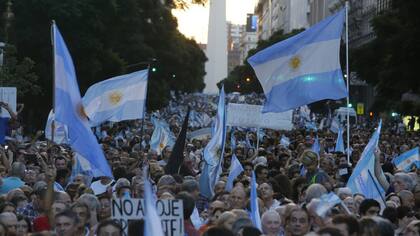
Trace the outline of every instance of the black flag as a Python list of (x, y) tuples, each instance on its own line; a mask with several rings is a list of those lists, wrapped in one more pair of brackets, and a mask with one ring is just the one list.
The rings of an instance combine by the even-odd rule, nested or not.
[(188, 107), (187, 113), (184, 120), (181, 131), (180, 132), (178, 136), (174, 146), (170, 157), (166, 166), (165, 167), (165, 173), (168, 174), (172, 175), (173, 174), (177, 174), (184, 160), (184, 150), (186, 139), (186, 135), (188, 127), (188, 123), (190, 111), (190, 108)]

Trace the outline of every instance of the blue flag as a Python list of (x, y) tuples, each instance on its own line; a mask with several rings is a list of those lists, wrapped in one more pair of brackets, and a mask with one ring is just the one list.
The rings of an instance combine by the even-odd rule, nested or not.
[(223, 159), (224, 149), (226, 134), (226, 119), (225, 96), (224, 87), (222, 87), (220, 92), (218, 106), (217, 114), (215, 120), (212, 132), (212, 137), (207, 145), (204, 150), (204, 164), (201, 176), (199, 181), (200, 183), (200, 193), (207, 198), (211, 198), (214, 194), (214, 186), (218, 180), (221, 169), (221, 164)]
[(345, 151), (343, 137), (343, 130), (340, 128), (337, 135), (337, 139), (335, 148), (335, 152), (339, 152), (344, 153)]
[(231, 163), (229, 171), (229, 173), (225, 188), (225, 192), (226, 191), (230, 192), (233, 188), (233, 183), (234, 181), (244, 170), (241, 164), (237, 158), (236, 155), (233, 154), (232, 156)]
[(236, 139), (234, 133), (235, 132), (233, 126), (231, 129), (231, 141), (230, 139), (231, 143), (231, 147), (233, 154), (236, 148)]
[(415, 148), (410, 150), (402, 154), (394, 159), (393, 162), (397, 169), (402, 170), (406, 172), (408, 172), (410, 171), (413, 164), (416, 164), (420, 162), (419, 150), (419, 146)]
[(262, 86), (266, 99), (262, 112), (282, 112), (307, 104), (326, 99), (332, 99), (337, 100), (347, 96), (347, 91), (342, 74), (339, 57), (341, 35), (344, 23), (345, 15), (345, 9), (325, 19), (301, 33), (271, 46), (259, 52), (247, 60), (253, 68)]
[(374, 152), (378, 145), (382, 122), (380, 121), (377, 129), (376, 129), (364, 150), (348, 181), (347, 186), (352, 190), (353, 194), (357, 193), (361, 193), (367, 198), (374, 199), (381, 203), (381, 206), (385, 206), (384, 198), (385, 194), (385, 191), (382, 187), (377, 179), (374, 175), (375, 165), (375, 159)]
[(104, 156), (103, 152), (90, 128), (87, 118), (82, 105), (82, 101), (77, 81), (74, 67), (72, 59), (63, 39), (58, 29), (54, 23), (52, 29), (54, 37), (54, 49), (55, 59), (54, 63), (55, 75), (55, 102), (54, 107), (55, 115), (55, 119), (68, 128), (68, 133), (69, 143), (72, 149), (81, 155), (96, 169), (101, 171), (103, 176), (113, 177), (110, 166)]
[(284, 147), (288, 147), (290, 144), (290, 139), (283, 134), (281, 137), (280, 142), (280, 144), (284, 146)]
[(317, 153), (319, 157), (320, 153), (320, 146), (318, 136), (316, 136), (313, 144), (311, 150)]
[(143, 118), (144, 108), (146, 99), (148, 72), (146, 69), (128, 74), (115, 77), (102, 81), (91, 86), (87, 91), (83, 98), (83, 104), (92, 126), (96, 126), (106, 121), (111, 121), (116, 122), (126, 120), (131, 120)]
[(332, 208), (336, 205), (341, 203), (341, 199), (335, 194), (332, 192), (330, 192), (330, 193), (322, 195), (320, 198), (320, 201), (315, 210), (318, 216), (325, 217), (326, 213)]
[(251, 220), (254, 226), (260, 230), (262, 230), (261, 219), (259, 211), (258, 197), (257, 193), (257, 189), (255, 173), (254, 171), (252, 172), (251, 187), (250, 199), (251, 213)]

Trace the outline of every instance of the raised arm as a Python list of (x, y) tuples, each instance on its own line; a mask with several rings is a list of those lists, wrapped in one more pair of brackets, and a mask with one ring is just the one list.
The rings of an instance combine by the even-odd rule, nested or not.
[(380, 160), (380, 156), (381, 152), (378, 147), (375, 151), (374, 155), (375, 157), (375, 175), (379, 182), (382, 186), (385, 191), (385, 192), (389, 189), (390, 185), (385, 176), (381, 167)]

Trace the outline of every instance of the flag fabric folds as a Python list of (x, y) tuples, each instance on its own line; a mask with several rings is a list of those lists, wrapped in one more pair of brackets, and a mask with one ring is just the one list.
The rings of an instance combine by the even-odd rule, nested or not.
[(397, 169), (402, 170), (406, 172), (408, 172), (410, 171), (413, 164), (416, 164), (420, 163), (419, 148), (420, 147), (416, 147), (416, 148), (410, 150), (402, 154), (394, 159), (393, 162)]
[(290, 139), (283, 134), (281, 137), (280, 142), (280, 144), (287, 148), (290, 144)]
[[(55, 128), (54, 131), (54, 139), (53, 141), (58, 144), (67, 144), (68, 142), (68, 131), (67, 127), (63, 125), (56, 121), (54, 123)], [(45, 137), (50, 140), (52, 140), (52, 123), (54, 120), (54, 112), (51, 110), (48, 116), (47, 122), (45, 128)]]
[(313, 144), (311, 150), (317, 153), (318, 154), (318, 158), (320, 154), (320, 146), (318, 136), (316, 136)]
[(165, 173), (168, 174), (177, 174), (179, 171), (179, 169), (183, 163), (184, 159), (184, 150), (186, 139), (186, 135), (188, 127), (188, 123), (190, 112), (190, 111), (189, 107), (186, 115), (180, 132), (178, 136), (174, 146), (172, 150), (171, 156), (170, 156), (167, 164), (165, 167)]
[(154, 197), (154, 193), (153, 193), (151, 184), (148, 177), (147, 172), (148, 171), (144, 170), (144, 202), (145, 206), (144, 225), (144, 235), (147, 236), (164, 236), (163, 230), (162, 227), (161, 220), (157, 212), (156, 203), (156, 197)]
[(316, 208), (315, 212), (316, 212), (318, 216), (325, 217), (326, 213), (332, 208), (336, 205), (341, 203), (341, 199), (335, 194), (332, 192), (330, 192), (330, 193), (322, 195), (320, 198), (320, 201)]
[(225, 192), (226, 191), (230, 192), (233, 188), (233, 183), (236, 178), (244, 171), (243, 167), (237, 158), (236, 155), (233, 154), (232, 156), (231, 163), (229, 170), (229, 174), (227, 180), (225, 188)]
[(380, 121), (377, 129), (376, 129), (364, 150), (348, 181), (347, 186), (351, 189), (353, 194), (357, 193), (361, 193), (367, 198), (375, 199), (384, 207), (384, 201), (385, 191), (382, 187), (377, 179), (374, 174), (375, 172), (375, 155), (374, 153), (379, 141), (380, 131), (381, 131), (382, 121)]
[(204, 196), (210, 199), (214, 194), (213, 190), (216, 183), (218, 179), (217, 173), (220, 172), (221, 160), (223, 158), (225, 141), (226, 135), (226, 117), (225, 96), (224, 87), (222, 87), (220, 92), (217, 112), (212, 132), (212, 137), (211, 139), (205, 148), (203, 153), (204, 155), (204, 164), (200, 178), (200, 193)]
[(335, 152), (338, 152), (345, 153), (344, 143), (343, 138), (343, 130), (340, 128), (337, 135), (337, 139), (335, 148)]
[(96, 83), (89, 88), (83, 98), (83, 104), (85, 108), (85, 111), (90, 120), (93, 127), (107, 121), (111, 121), (116, 122), (126, 120), (130, 120), (143, 118), (144, 109), (146, 98), (147, 88), (148, 70), (143, 70), (115, 77)]
[(110, 166), (105, 158), (102, 150), (90, 128), (90, 126), (82, 105), (82, 101), (77, 81), (74, 67), (72, 59), (64, 41), (58, 29), (54, 23), (52, 26), (54, 41), (54, 59), (55, 81), (55, 98), (54, 103), (55, 119), (62, 124), (67, 126), (68, 132), (69, 143), (73, 150), (83, 156), (91, 165), (94, 168), (101, 171), (101, 175), (113, 178)]
[(162, 155), (161, 154), (164, 148), (168, 146), (171, 147), (174, 145), (175, 141), (174, 135), (173, 134), (170, 130), (169, 125), (163, 120), (158, 120), (156, 117), (152, 117), (151, 119), (152, 125), (153, 123), (154, 129), (150, 142), (150, 146), (152, 150), (156, 151), (158, 155)]
[(340, 99), (347, 96), (347, 91), (342, 74), (339, 57), (341, 35), (344, 23), (345, 14), (345, 10), (343, 9), (301, 33), (271, 46), (259, 52), (247, 60), (253, 68), (262, 86), (266, 99), (262, 112), (283, 112), (310, 103), (325, 99)]
[(257, 187), (255, 173), (254, 171), (252, 172), (251, 185), (250, 199), (251, 213), (251, 220), (254, 226), (260, 230), (262, 230), (261, 219), (259, 211), (258, 198), (257, 191)]

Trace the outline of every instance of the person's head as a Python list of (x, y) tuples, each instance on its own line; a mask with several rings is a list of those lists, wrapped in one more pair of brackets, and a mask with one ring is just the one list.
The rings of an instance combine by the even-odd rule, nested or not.
[(235, 234), (233, 235), (238, 235), (244, 227), (254, 226), (251, 220), (252, 219), (246, 218), (238, 218), (238, 216), (232, 226), (232, 230), (231, 231)]
[(416, 220), (415, 216), (415, 212), (412, 209), (412, 208), (406, 206), (402, 206), (397, 208), (397, 213), (398, 227), (403, 229), (404, 228), (411, 222), (414, 220)]
[(188, 192), (182, 191), (183, 192), (179, 192), (176, 196), (176, 199), (179, 199), (183, 201), (183, 206), (184, 220), (189, 219), (193, 212), (195, 207), (195, 201), (193, 197)]
[(295, 208), (290, 211), (286, 217), (286, 232), (287, 232), (292, 235), (296, 236), (300, 236), (304, 235), (309, 232), (310, 228), (310, 218), (308, 213), (306, 210), (299, 208)]
[(75, 213), (76, 213), (79, 219), (81, 226), (83, 226), (83, 227), (87, 225), (90, 218), (90, 214), (89, 207), (84, 203), (80, 202), (76, 202), (71, 206), (71, 210)]
[(387, 203), (389, 201), (394, 202), (396, 206), (397, 207), (401, 206), (402, 202), (401, 198), (396, 194), (394, 193), (390, 193), (392, 194), (389, 194), (386, 198)]
[(232, 230), (233, 223), (234, 223), (236, 219), (235, 214), (229, 211), (222, 213), (219, 217), (216, 223), (216, 226), (219, 227), (224, 228), (230, 230)]
[(380, 211), (380, 203), (373, 199), (366, 199), (362, 201), (359, 208), (359, 213), (361, 217), (365, 217), (366, 216), (370, 217), (374, 216), (378, 216)]
[(87, 205), (91, 214), (98, 212), (98, 211), (100, 208), (100, 203), (98, 199), (95, 195), (88, 193), (84, 193), (78, 198), (77, 202), (79, 202), (83, 203)]
[(265, 165), (261, 164), (260, 164), (255, 167), (255, 172), (256, 178), (258, 182), (263, 182), (267, 181), (268, 177), (268, 169)]
[(409, 224), (406, 228), (404, 234), (406, 236), (420, 236), (420, 220), (416, 220), (409, 223)]
[(319, 236), (344, 236), (338, 228), (332, 227), (325, 227), (323, 228), (322, 228), (317, 232)]
[(273, 189), (271, 185), (267, 183), (263, 183), (258, 186), (259, 194), (259, 196), (264, 200), (272, 200), (274, 194)]
[(16, 208), (15, 204), (14, 204), (11, 202), (5, 202), (1, 204), (0, 205), (0, 213), (7, 212), (15, 213), (16, 212)]
[(65, 210), (65, 211), (58, 213), (55, 217), (55, 225), (56, 231), (58, 235), (67, 236), (72, 236), (80, 234), (81, 230), (80, 226), (79, 225), (79, 220), (77, 214), (70, 210)]
[(129, 197), (131, 196), (131, 186), (129, 180), (125, 178), (121, 178), (119, 179), (118, 179), (115, 185), (116, 193), (116, 194), (118, 198)]
[(100, 205), (100, 207), (98, 213), (98, 220), (102, 220), (109, 219), (111, 216), (111, 202), (110, 198), (106, 195), (105, 194), (98, 197), (98, 198)]
[(229, 196), (229, 200), (231, 209), (243, 209), (245, 208), (247, 199), (245, 190), (241, 187), (237, 187), (233, 188)]
[(59, 213), (67, 209), (68, 207), (68, 205), (63, 202), (57, 201), (56, 201), (52, 204), (51, 208), (54, 216)]
[(64, 157), (60, 156), (59, 156), (55, 158), (55, 166), (57, 170), (66, 169), (67, 169), (67, 161)]
[(281, 230), (281, 219), (279, 215), (276, 211), (266, 211), (262, 216), (261, 221), (263, 233), (268, 236), (278, 236)]
[(122, 236), (123, 234), (123, 229), (120, 223), (119, 223), (115, 220), (106, 220), (99, 223), (96, 230), (96, 235), (99, 236)]
[(66, 192), (60, 191), (55, 193), (55, 201), (59, 201), (64, 203), (68, 205), (72, 204), (71, 203), (71, 198), (69, 194)]
[(404, 173), (396, 173), (392, 182), (392, 184), (394, 188), (395, 193), (398, 193), (403, 190), (407, 190), (412, 191), (414, 186), (414, 182), (412, 178), (408, 174)]
[(403, 190), (399, 192), (398, 195), (401, 199), (402, 206), (406, 206), (412, 208), (415, 206), (415, 202), (414, 195), (411, 191), (405, 190)]
[(357, 219), (352, 216), (344, 215), (337, 215), (332, 218), (332, 223), (334, 226), (335, 227), (339, 229), (343, 236), (357, 236), (359, 232), (359, 224), (357, 220)]
[(2, 223), (0, 221), (0, 236), (7, 236), (8, 234), (8, 230), (6, 226)]
[(353, 195), (354, 203), (354, 204), (356, 211), (358, 210), (362, 201), (365, 200), (365, 196), (361, 194), (357, 194), (359, 193)]
[(316, 184), (311, 184), (306, 190), (305, 198), (305, 202), (308, 203), (313, 199), (316, 198), (320, 198), (322, 195), (327, 193), (327, 190), (323, 185), (315, 183)]
[(31, 232), (31, 223), (29, 219), (19, 215), (17, 217), (17, 221), (16, 236), (25, 236), (29, 233), (27, 232)]
[(221, 227), (212, 227), (203, 233), (203, 236), (234, 236), (234, 234), (229, 230), (225, 228)]
[(197, 182), (198, 181), (188, 179), (183, 182), (181, 186), (181, 191), (184, 191), (190, 193), (192, 197), (196, 200), (198, 199), (200, 193), (199, 186)]
[(219, 181), (215, 184), (214, 188), (214, 192), (215, 194), (219, 194), (223, 192), (225, 188), (226, 184), (224, 181)]
[(11, 167), (10, 174), (10, 176), (17, 177), (21, 178), (19, 179), (24, 179), (25, 175), (26, 166), (23, 163), (19, 162), (14, 162)]
[(5, 226), (6, 226), (8, 232), (14, 234), (12, 235), (16, 234), (17, 224), (17, 217), (14, 213), (6, 212), (5, 212), (0, 214), (0, 223), (1, 223)]
[(311, 150), (306, 150), (304, 151), (303, 151), (299, 159), (306, 169), (306, 170), (310, 172), (314, 172), (317, 168), (318, 164), (318, 154)]

